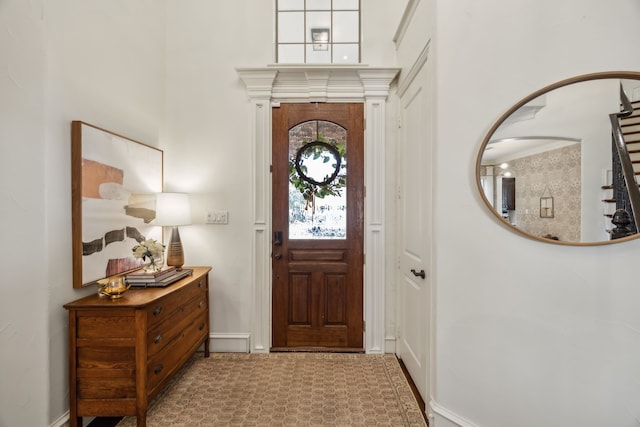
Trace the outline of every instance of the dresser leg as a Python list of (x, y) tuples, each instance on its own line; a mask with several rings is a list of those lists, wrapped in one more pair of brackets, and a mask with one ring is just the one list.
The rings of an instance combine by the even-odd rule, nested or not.
[(137, 416), (137, 427), (146, 427), (146, 415), (147, 417), (146, 411), (142, 413), (139, 413)]
[(207, 358), (210, 356), (210, 347), (209, 349), (210, 340), (208, 336), (207, 336), (204, 341), (204, 357)]

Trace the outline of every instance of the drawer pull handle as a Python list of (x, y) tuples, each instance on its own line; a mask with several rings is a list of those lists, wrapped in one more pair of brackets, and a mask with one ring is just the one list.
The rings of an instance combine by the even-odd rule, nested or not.
[(200, 308), (204, 306), (204, 301), (200, 301), (199, 305), (199, 309)]
[(154, 370), (154, 373), (157, 374), (161, 373), (164, 367), (161, 363), (160, 365), (156, 366)]
[(163, 337), (161, 333), (157, 335), (154, 340), (154, 343), (157, 344), (161, 342), (162, 338)]
[(163, 310), (163, 307), (161, 306), (159, 306), (154, 309), (153, 314), (155, 316), (157, 316), (161, 314)]
[(201, 279), (198, 283), (198, 287), (201, 288), (203, 287), (203, 283)]
[(205, 326), (205, 324), (203, 321), (199, 326), (199, 330), (203, 330)]

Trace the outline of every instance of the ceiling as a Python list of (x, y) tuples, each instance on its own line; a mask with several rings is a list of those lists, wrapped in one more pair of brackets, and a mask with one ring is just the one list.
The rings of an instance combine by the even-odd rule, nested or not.
[(564, 147), (575, 144), (580, 143), (579, 139), (560, 137), (543, 137), (537, 136), (535, 137), (526, 137), (508, 138), (492, 140), (488, 142), (482, 156), (481, 164), (488, 165), (504, 162)]

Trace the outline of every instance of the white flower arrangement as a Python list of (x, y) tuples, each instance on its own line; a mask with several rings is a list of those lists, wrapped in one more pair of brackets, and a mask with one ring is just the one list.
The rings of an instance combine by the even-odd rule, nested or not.
[(152, 263), (157, 259), (161, 258), (164, 252), (165, 246), (154, 239), (149, 239), (144, 241), (133, 247), (132, 251), (135, 258), (145, 260), (149, 258), (150, 262)]

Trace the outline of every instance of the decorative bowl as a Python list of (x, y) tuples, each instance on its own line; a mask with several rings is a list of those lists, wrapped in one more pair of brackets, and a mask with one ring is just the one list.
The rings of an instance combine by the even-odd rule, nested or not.
[(99, 287), (100, 285), (98, 292), (100, 296), (104, 296), (109, 297), (113, 299), (121, 298), (123, 293), (129, 289), (131, 285), (126, 283), (124, 276), (114, 276), (104, 279), (98, 281)]

